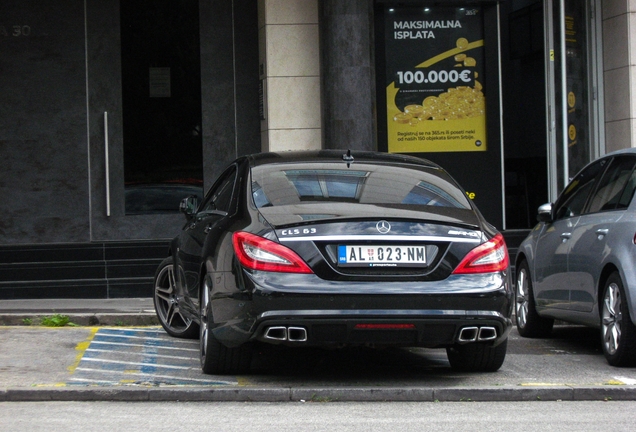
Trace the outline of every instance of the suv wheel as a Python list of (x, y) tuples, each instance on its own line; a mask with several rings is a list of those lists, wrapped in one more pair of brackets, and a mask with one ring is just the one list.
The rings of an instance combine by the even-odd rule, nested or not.
[(609, 364), (613, 366), (631, 366), (636, 364), (636, 327), (631, 320), (628, 308), (622, 281), (618, 272), (613, 272), (607, 280), (603, 292), (603, 299), (601, 305), (601, 330), (602, 346), (604, 354)]
[(553, 328), (554, 320), (539, 316), (536, 307), (533, 291), (533, 286), (528, 265), (525, 260), (518, 265), (515, 292), (515, 317), (518, 331), (521, 336), (533, 338), (545, 337), (549, 336)]

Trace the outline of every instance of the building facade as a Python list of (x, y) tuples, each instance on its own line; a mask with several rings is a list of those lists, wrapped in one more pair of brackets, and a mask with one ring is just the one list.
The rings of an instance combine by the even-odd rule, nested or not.
[(442, 164), (460, 182), (488, 220), (505, 233), (511, 247), (533, 226), (538, 205), (555, 199), (560, 189), (585, 163), (606, 152), (636, 145), (636, 60), (636, 2), (629, 0), (491, 0), (443, 1), (411, 0), (6, 0), (0, 6), (0, 248), (0, 298), (99, 298), (151, 296), (154, 270), (185, 221), (177, 209), (181, 197), (205, 192), (225, 164), (245, 153), (310, 149), (374, 150), (414, 154)]

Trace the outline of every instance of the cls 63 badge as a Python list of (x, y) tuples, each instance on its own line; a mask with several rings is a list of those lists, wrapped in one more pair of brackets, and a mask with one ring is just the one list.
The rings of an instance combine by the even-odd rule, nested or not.
[(316, 228), (295, 228), (291, 229), (285, 229), (281, 231), (281, 235), (284, 236), (305, 235), (310, 234), (314, 234), (317, 232)]

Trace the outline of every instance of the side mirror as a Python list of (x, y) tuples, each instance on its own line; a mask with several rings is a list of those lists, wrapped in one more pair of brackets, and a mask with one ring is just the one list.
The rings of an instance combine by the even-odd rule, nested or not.
[(192, 195), (183, 199), (180, 203), (179, 210), (187, 216), (189, 217), (195, 214), (197, 209), (199, 205), (199, 199), (194, 195)]
[(553, 221), (552, 207), (552, 203), (548, 203), (541, 205), (538, 209), (537, 220), (540, 222), (548, 223)]

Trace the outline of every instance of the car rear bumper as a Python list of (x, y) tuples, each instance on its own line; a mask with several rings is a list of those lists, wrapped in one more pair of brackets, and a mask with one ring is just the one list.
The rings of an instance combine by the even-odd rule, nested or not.
[(236, 346), (251, 340), (274, 344), (318, 346), (365, 345), (444, 347), (459, 343), (483, 342), (497, 345), (506, 339), (512, 327), (513, 297), (508, 274), (499, 274), (480, 277), (453, 277), (438, 283), (398, 283), (348, 284), (344, 285), (312, 283), (316, 281), (303, 275), (298, 277), (296, 287), (278, 285), (273, 277), (266, 280), (252, 279), (255, 283), (250, 289), (249, 301), (245, 296), (235, 300), (227, 297), (216, 304), (224, 304), (224, 319), (215, 313), (215, 337), (227, 346)]
[(460, 343), (488, 342), (495, 345), (506, 339), (512, 326), (511, 319), (493, 311), (445, 311), (423, 310), (304, 310), (302, 311), (271, 311), (262, 315), (255, 324), (253, 338), (263, 342), (274, 344), (320, 346), (361, 345), (442, 347)]

